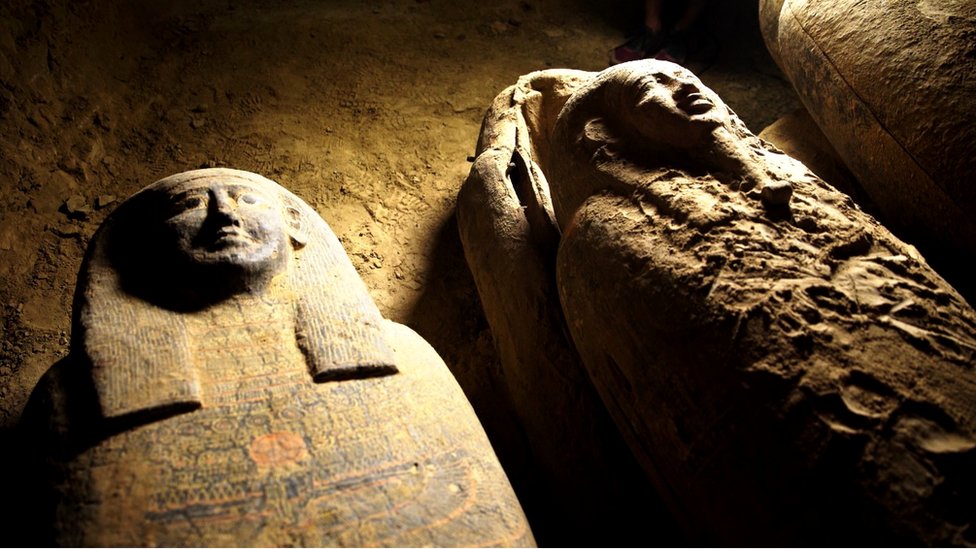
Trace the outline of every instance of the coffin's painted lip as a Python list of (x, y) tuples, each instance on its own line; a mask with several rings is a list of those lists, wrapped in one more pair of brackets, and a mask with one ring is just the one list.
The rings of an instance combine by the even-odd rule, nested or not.
[(710, 110), (714, 105), (705, 96), (698, 92), (693, 92), (679, 98), (677, 101), (677, 106), (682, 110), (692, 115), (702, 114)]

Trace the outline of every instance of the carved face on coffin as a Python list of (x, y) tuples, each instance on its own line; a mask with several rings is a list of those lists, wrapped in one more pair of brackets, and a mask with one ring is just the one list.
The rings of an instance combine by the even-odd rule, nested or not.
[(315, 381), (323, 381), (391, 374), (397, 371), (382, 334), (382, 318), (333, 232), (311, 207), (281, 186), (256, 174), (237, 170), (214, 168), (180, 173), (153, 183), (121, 204), (93, 238), (80, 278), (76, 322), (81, 323), (76, 344), (88, 356), (103, 417), (111, 418), (176, 410), (185, 411), (204, 402), (196, 368), (204, 366), (190, 353), (196, 341), (186, 325), (187, 314), (209, 309), (236, 319), (233, 326), (244, 327), (258, 318), (266, 322), (265, 312), (251, 318), (249, 311), (275, 311), (293, 319), (295, 340)]
[(216, 172), (196, 177), (176, 178), (147, 189), (128, 210), (113, 239), (114, 262), (122, 274), (122, 284), (132, 293), (166, 308), (181, 310), (199, 308), (236, 294), (262, 292), (278, 274), (287, 270), (290, 257), (307, 243), (302, 217), (294, 205), (287, 203), (275, 189), (259, 180), (235, 176), (236, 172)]
[(634, 126), (646, 137), (656, 141), (663, 141), (680, 146), (691, 146), (701, 143), (705, 136), (726, 122), (728, 116), (720, 100), (704, 87), (694, 75), (676, 65), (668, 63), (655, 63), (651, 71), (641, 73), (634, 85), (637, 95), (634, 105)]
[(240, 269), (244, 275), (262, 277), (280, 272), (286, 263), (289, 250), (287, 227), (280, 201), (275, 197), (251, 184), (241, 181), (206, 181), (195, 186), (173, 189), (171, 193), (172, 206), (171, 215), (164, 223), (180, 256), (190, 263), (200, 266), (222, 266)]
[[(600, 73), (574, 92), (561, 111), (553, 128), (550, 158), (560, 158), (559, 162), (550, 161), (547, 173), (555, 216), (560, 228), (566, 231), (580, 207), (590, 197), (609, 190), (622, 196), (631, 195), (637, 188), (661, 178), (677, 186), (706, 174), (731, 188), (761, 199), (768, 206), (788, 206), (792, 190), (788, 182), (771, 176), (761, 143), (716, 94), (705, 86), (691, 73), (675, 64), (658, 60), (641, 60), (617, 65)], [(718, 189), (702, 190), (704, 202), (713, 202)]]

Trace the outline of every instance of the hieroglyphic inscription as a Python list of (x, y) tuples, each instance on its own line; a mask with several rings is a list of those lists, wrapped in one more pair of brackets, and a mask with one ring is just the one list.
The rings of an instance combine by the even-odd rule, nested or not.
[[(185, 317), (193, 360), (200, 374), (204, 407), (190, 414), (179, 415), (112, 438), (91, 453), (89, 467), (76, 471), (96, 488), (97, 505), (109, 508), (127, 503), (116, 495), (120, 490), (147, 491), (143, 528), (167, 544), (191, 545), (223, 535), (259, 544), (285, 535), (303, 545), (397, 545), (418, 543), (445, 544), (478, 542), (484, 534), (465, 525), (467, 514), (495, 515), (500, 526), (511, 520), (494, 508), (488, 486), (481, 486), (486, 470), (465, 448), (452, 444), (434, 449), (430, 440), (464, 440), (468, 426), (443, 421), (440, 412), (451, 403), (418, 407), (410, 396), (424, 390), (420, 381), (407, 376), (315, 385), (294, 338), (294, 320), (272, 295), (245, 297)], [(499, 542), (505, 543), (509, 529), (524, 537), (527, 530), (515, 524), (499, 530)], [(350, 384), (364, 382), (391, 386), (365, 391)], [(137, 468), (153, 481), (134, 473)], [(401, 389), (391, 389), (395, 378)]]

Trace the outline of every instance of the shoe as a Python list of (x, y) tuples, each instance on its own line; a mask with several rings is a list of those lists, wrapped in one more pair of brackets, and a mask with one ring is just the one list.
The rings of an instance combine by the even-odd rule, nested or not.
[(610, 53), (610, 65), (614, 65), (630, 61), (643, 59), (651, 57), (659, 51), (665, 42), (665, 37), (663, 33), (657, 32), (645, 27), (641, 32), (630, 38), (624, 43), (614, 48)]

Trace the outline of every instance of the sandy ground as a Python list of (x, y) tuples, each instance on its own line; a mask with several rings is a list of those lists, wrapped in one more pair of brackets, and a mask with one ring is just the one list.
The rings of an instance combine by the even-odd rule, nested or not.
[[(504, 461), (517, 436), (509, 432), (511, 419), (494, 403), (504, 399), (504, 388), (490, 386), (484, 373), (498, 367), (491, 337), (461, 251), (454, 218), (455, 195), (468, 170), (482, 116), (491, 99), (521, 74), (553, 66), (597, 71), (607, 66), (607, 51), (621, 41), (633, 10), (622, 2), (590, 3), (581, 0), (473, 1), (467, 0), (271, 1), (249, 0), (142, 2), (13, 0), (0, 7), (0, 342), (0, 436), (7, 438), (40, 374), (68, 352), (72, 295), (84, 248), (101, 221), (122, 199), (161, 177), (197, 167), (226, 166), (257, 172), (278, 181), (310, 203), (335, 230), (385, 316), (413, 327), (440, 352), (472, 400)], [(789, 87), (761, 47), (754, 0), (719, 3), (703, 22), (721, 46), (716, 63), (702, 73), (702, 79), (722, 96), (755, 132), (799, 106)]]

